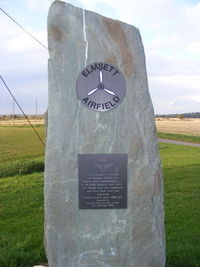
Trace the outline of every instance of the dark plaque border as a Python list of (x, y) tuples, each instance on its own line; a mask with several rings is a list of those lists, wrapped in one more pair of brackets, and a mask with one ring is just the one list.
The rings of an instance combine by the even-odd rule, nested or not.
[(78, 157), (79, 196), (79, 209), (122, 209), (127, 208), (127, 176), (128, 154), (79, 154)]

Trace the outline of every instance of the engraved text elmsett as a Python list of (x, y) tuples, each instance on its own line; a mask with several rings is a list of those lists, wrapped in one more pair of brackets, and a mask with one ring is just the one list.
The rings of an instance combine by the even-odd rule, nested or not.
[(113, 66), (109, 64), (105, 63), (95, 63), (93, 64), (92, 64), (88, 66), (82, 71), (82, 75), (86, 77), (95, 70), (104, 70), (110, 72), (114, 75), (119, 74), (119, 71)]

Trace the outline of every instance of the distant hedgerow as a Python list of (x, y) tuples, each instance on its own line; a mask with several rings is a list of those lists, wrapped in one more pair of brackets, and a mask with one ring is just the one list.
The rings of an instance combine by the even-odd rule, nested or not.
[(158, 136), (158, 137), (163, 138), (175, 140), (190, 142), (196, 143), (200, 143), (200, 136), (180, 134), (171, 133), (159, 132), (158, 133), (157, 132)]
[(8, 163), (0, 165), (0, 177), (6, 177), (24, 174), (29, 174), (35, 172), (43, 172), (44, 170), (44, 159), (42, 158), (38, 158), (40, 159), (28, 160), (21, 160), (15, 161)]

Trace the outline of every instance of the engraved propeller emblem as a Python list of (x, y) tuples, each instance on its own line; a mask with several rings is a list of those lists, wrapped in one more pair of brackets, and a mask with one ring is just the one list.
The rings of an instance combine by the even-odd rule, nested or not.
[(107, 111), (112, 109), (116, 107), (121, 103), (124, 98), (126, 91), (126, 82), (122, 72), (115, 66), (109, 63), (105, 62), (95, 62), (86, 66), (81, 71), (76, 81), (76, 90), (78, 98), (84, 106), (91, 110), (101, 112)]
[(117, 95), (111, 90), (104, 87), (103, 80), (103, 75), (101, 69), (99, 72), (99, 82), (98, 87), (91, 90), (87, 93), (87, 96), (89, 96), (93, 94), (98, 90), (103, 90), (107, 93), (111, 95), (115, 95), (113, 96)]

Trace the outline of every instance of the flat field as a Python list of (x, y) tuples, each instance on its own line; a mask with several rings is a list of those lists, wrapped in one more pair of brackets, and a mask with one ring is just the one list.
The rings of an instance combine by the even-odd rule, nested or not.
[(160, 118), (162, 119), (156, 119), (156, 124), (157, 130), (158, 132), (173, 133), (177, 134), (196, 135), (200, 135), (200, 119), (182, 119), (184, 120), (173, 118), (166, 119)]
[[(2, 162), (6, 162), (11, 160), (26, 159), (36, 158), (42, 156), (44, 156), (44, 147), (35, 133), (32, 128), (28, 126), (14, 127), (4, 126), (0, 126), (0, 161)], [(44, 142), (45, 140), (45, 130), (44, 126), (39, 126), (41, 127), (36, 127), (36, 130), (41, 137)]]
[[(1, 126), (0, 129), (0, 177), (10, 176), (18, 174), (24, 174), (32, 172), (33, 170), (37, 171), (41, 170), (44, 160), (44, 150), (45, 150), (44, 146), (40, 141), (38, 137), (35, 133), (31, 127), (27, 126), (13, 127), (5, 126)], [(36, 128), (38, 133), (41, 137), (45, 143), (45, 130), (44, 126), (40, 126)]]
[[(199, 165), (200, 152), (199, 148), (174, 145), (160, 143), (160, 150), (164, 176), (165, 190), (165, 215), (167, 250), (167, 267), (199, 267), (200, 259), (200, 229), (199, 225), (200, 219), (200, 163)], [(43, 207), (44, 203), (43, 194), (43, 172), (36, 172), (33, 167), (32, 172), (27, 175), (21, 174), (0, 178), (0, 265), (2, 267), (28, 267), (46, 262), (43, 244), (43, 228), (44, 212)], [(38, 139), (29, 127), (0, 127), (0, 168), (16, 163), (16, 161), (23, 162), (27, 160), (31, 161), (44, 157), (44, 148)], [(44, 139), (44, 127), (37, 128)], [(8, 168), (4, 170), (4, 176), (7, 176)]]
[[(175, 133), (191, 135), (200, 135), (200, 119), (190, 118), (192, 119), (183, 119), (183, 120), (176, 118), (156, 118), (156, 124), (157, 130), (158, 132)], [(29, 126), (29, 124), (27, 120), (23, 119), (15, 119), (14, 121), (12, 120), (0, 120), (0, 126)], [(40, 126), (44, 125), (44, 119), (39, 119), (33, 120), (35, 119), (30, 119), (30, 122), (35, 126), (41, 125)]]
[[(16, 126), (29, 125), (29, 122), (25, 119), (16, 119), (14, 120), (0, 120), (0, 126)], [(30, 119), (28, 120), (32, 123), (30, 124), (37, 125), (44, 125), (44, 119)]]

